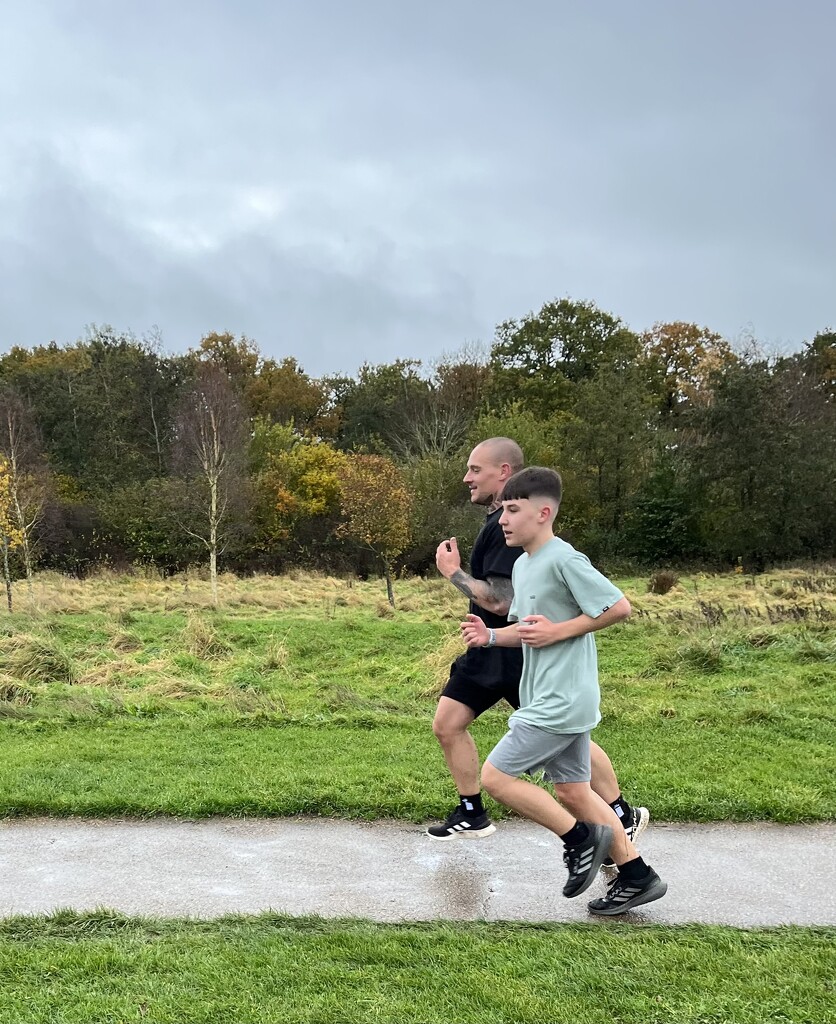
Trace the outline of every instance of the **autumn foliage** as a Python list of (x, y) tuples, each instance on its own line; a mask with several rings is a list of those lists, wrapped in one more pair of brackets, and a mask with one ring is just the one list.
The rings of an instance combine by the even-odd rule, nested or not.
[(31, 579), (32, 566), (83, 575), (100, 566), (155, 566), (165, 573), (208, 562), (213, 579), (220, 571), (277, 573), (299, 565), (337, 574), (407, 571), (432, 573), (437, 539), (455, 533), (466, 551), (481, 521), (461, 482), (469, 450), (485, 437), (505, 435), (520, 441), (528, 462), (559, 467), (566, 485), (559, 523), (562, 534), (598, 561), (636, 560), (647, 566), (681, 564), (765, 566), (794, 559), (836, 557), (836, 369), (836, 332), (825, 328), (795, 353), (765, 353), (752, 338), (735, 343), (704, 326), (672, 320), (639, 332), (592, 302), (562, 297), (498, 326), (491, 346), (460, 350), (435, 364), (409, 359), (360, 366), (354, 375), (310, 377), (293, 356), (268, 357), (248, 337), (211, 332), (187, 352), (165, 353), (158, 336), (143, 340), (102, 325), (77, 342), (11, 349), (0, 356), (0, 451), (9, 461), (14, 525), (24, 532), (20, 545), (7, 533), (11, 577)]
[(370, 549), (380, 558), (386, 576), (389, 601), (394, 606), (394, 599), (391, 581), (391, 568), (394, 559), (403, 552), (410, 540), (410, 516), (411, 498), (400, 469), (389, 459), (379, 455), (348, 455), (339, 472), (340, 483), (342, 488), (341, 505), (345, 520), (341, 528), (344, 534)]

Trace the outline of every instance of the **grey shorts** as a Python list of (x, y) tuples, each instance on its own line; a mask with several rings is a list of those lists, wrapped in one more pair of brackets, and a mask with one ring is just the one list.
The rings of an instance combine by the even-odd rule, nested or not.
[(523, 721), (512, 718), (509, 722), (509, 730), (489, 754), (487, 760), (498, 770), (508, 775), (516, 777), (542, 770), (546, 779), (553, 783), (589, 782), (591, 778), (590, 733), (562, 734), (552, 733)]

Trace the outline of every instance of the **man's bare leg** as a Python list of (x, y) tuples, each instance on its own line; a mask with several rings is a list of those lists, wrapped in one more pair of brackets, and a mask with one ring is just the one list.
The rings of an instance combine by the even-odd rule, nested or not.
[(479, 757), (475, 743), (468, 730), (475, 717), (474, 711), (466, 705), (449, 697), (441, 696), (433, 723), (433, 730), (441, 746), (449, 769), (458, 790), (459, 804), (442, 824), (428, 827), (426, 833), (431, 839), (443, 841), (460, 838), (481, 838), (493, 834), (496, 830), (482, 804)]
[(627, 831), (631, 839), (636, 839), (645, 829), (649, 821), (649, 813), (646, 807), (633, 806), (623, 799), (619, 783), (610, 759), (606, 752), (596, 742), (590, 742), (591, 766), (591, 788), (616, 814), (622, 828)]
[(485, 765), (483, 775), (483, 783), (487, 792), (495, 799), (527, 818), (561, 836), (570, 831), (576, 823), (576, 817), (545, 790), (535, 784), (507, 774), (496, 768), (488, 761)]
[(441, 696), (433, 722), (433, 731), (441, 747), (451, 775), (461, 796), (477, 793), (480, 789), (479, 764), (478, 752), (474, 741), (468, 730), (475, 717), (473, 710), (467, 706), (446, 696)]
[(618, 781), (610, 759), (606, 752), (596, 742), (590, 742), (590, 748), (591, 758), (592, 788), (604, 802), (610, 805), (617, 800), (621, 793)]

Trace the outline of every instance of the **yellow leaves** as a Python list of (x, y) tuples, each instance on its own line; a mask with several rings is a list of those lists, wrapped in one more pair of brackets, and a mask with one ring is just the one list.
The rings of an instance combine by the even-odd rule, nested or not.
[(302, 442), (289, 451), (280, 453), (271, 459), (271, 471), (280, 483), (277, 493), (277, 510), (283, 505), (290, 510), (309, 516), (322, 515), (338, 507), (340, 492), (339, 472), (345, 457), (326, 443)]
[[(327, 531), (336, 530), (339, 536), (350, 538), (374, 550), (387, 564), (405, 549), (410, 539), (411, 494), (402, 474), (393, 461), (380, 456), (344, 454), (324, 441), (300, 440), (290, 449), (269, 454), (267, 468), (260, 478), (261, 499), (269, 504), (269, 531), (275, 539), (286, 540), (304, 525), (319, 519)], [(336, 524), (341, 513), (344, 521)]]
[(14, 513), (14, 501), (12, 488), (11, 469), (8, 461), (4, 456), (0, 456), (0, 534), (6, 541), (11, 549), (21, 546), (24, 540), (23, 533), (16, 521)]
[(387, 562), (402, 552), (409, 543), (411, 496), (400, 471), (391, 460), (381, 456), (367, 455), (349, 455), (338, 475), (342, 486), (341, 508), (346, 519), (342, 532), (376, 551)]
[(341, 487), (338, 473), (346, 457), (325, 442), (300, 440), (289, 450), (268, 454), (267, 468), (260, 478), (260, 490), (272, 513), (269, 517), (271, 521), (270, 532), (279, 539), (287, 539), (303, 521), (339, 514)]
[(734, 362), (736, 358), (729, 344), (718, 334), (706, 328), (684, 322), (656, 323), (643, 337), (647, 354), (659, 361), (672, 399), (696, 402), (705, 401), (710, 395), (709, 381), (713, 373), (721, 371)]

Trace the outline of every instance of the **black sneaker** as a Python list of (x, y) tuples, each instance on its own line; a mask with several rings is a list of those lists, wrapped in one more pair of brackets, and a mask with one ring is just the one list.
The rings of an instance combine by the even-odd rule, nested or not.
[(442, 824), (426, 829), (426, 835), (435, 840), (444, 841), (460, 838), (482, 838), (490, 835), (497, 830), (486, 813), (474, 816), (467, 816), (459, 804)]
[[(626, 836), (631, 842), (635, 843), (646, 828), (649, 823), (650, 815), (648, 808), (637, 806), (631, 807), (631, 823), (625, 829)], [(612, 859), (608, 857), (604, 862), (601, 870), (605, 877), (614, 878), (617, 873), (617, 867)]]
[(650, 903), (663, 897), (667, 890), (667, 884), (661, 880), (652, 867), (642, 881), (629, 881), (618, 875), (609, 886), (605, 897), (593, 900), (588, 903), (588, 909), (595, 914), (609, 916), (617, 915), (644, 904)]
[(606, 825), (586, 823), (590, 834), (584, 842), (576, 846), (566, 848), (563, 858), (569, 872), (569, 877), (563, 889), (563, 896), (574, 897), (585, 891), (593, 881), (603, 861), (609, 852), (613, 834), (612, 829)]

